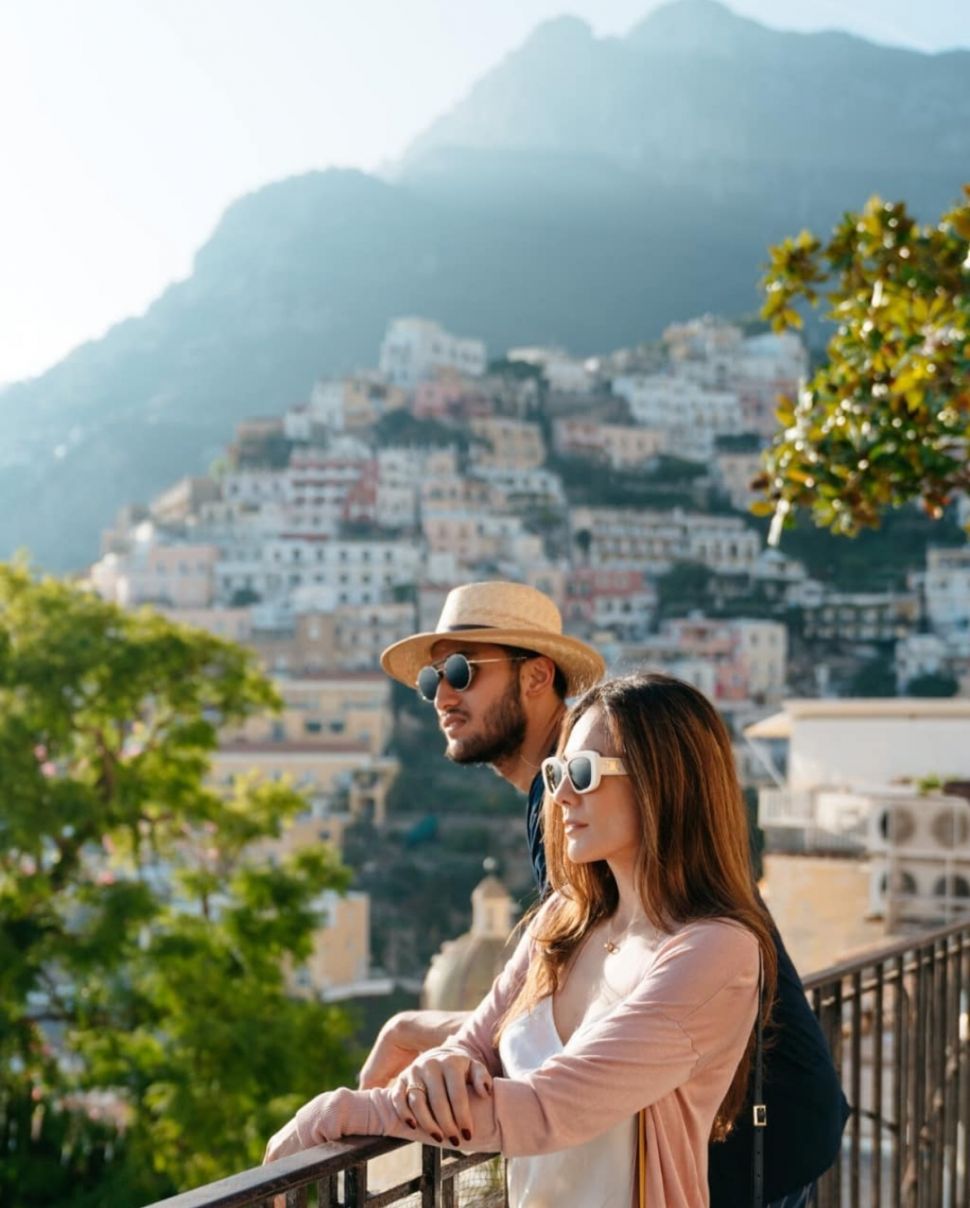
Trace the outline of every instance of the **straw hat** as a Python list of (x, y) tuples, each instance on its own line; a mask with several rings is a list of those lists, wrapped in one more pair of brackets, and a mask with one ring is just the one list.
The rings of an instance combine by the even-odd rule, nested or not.
[(561, 614), (553, 601), (536, 589), (523, 584), (503, 581), (492, 581), (467, 584), (454, 588), (447, 597), (435, 631), (417, 634), (391, 645), (381, 655), (381, 666), (388, 675), (412, 687), (420, 670), (432, 661), (432, 647), (444, 638), (461, 638), (470, 642), (517, 647), (548, 656), (565, 675), (568, 695), (574, 695), (593, 685), (602, 677), (605, 667), (604, 660), (594, 649), (581, 641), (563, 634)]

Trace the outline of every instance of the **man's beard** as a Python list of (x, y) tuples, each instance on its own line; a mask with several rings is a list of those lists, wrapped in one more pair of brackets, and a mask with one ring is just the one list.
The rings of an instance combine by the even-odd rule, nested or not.
[(520, 686), (518, 676), (514, 676), (503, 696), (487, 710), (482, 720), (480, 733), (454, 743), (449, 742), (446, 754), (449, 759), (458, 764), (493, 764), (518, 754), (525, 739), (526, 727), (526, 716), (522, 706)]

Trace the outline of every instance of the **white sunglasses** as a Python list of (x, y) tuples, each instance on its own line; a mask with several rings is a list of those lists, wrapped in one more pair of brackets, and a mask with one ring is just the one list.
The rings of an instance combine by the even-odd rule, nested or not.
[(592, 750), (581, 750), (564, 760), (552, 755), (542, 762), (541, 771), (544, 785), (550, 795), (554, 795), (565, 778), (576, 793), (581, 795), (593, 791), (598, 787), (604, 775), (629, 775), (622, 759), (603, 756)]

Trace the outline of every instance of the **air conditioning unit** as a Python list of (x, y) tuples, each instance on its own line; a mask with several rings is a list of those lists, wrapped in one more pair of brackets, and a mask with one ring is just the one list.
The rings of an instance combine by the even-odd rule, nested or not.
[(917, 921), (925, 923), (936, 923), (970, 913), (970, 859), (955, 860), (941, 854), (939, 858), (903, 856), (873, 860), (870, 867), (869, 908), (871, 914), (885, 918), (892, 915), (896, 922)]
[(896, 898), (896, 914), (901, 917), (907, 917), (909, 906), (922, 896), (922, 884), (924, 869), (919, 866), (908, 867), (900, 860), (878, 859), (872, 861), (870, 866), (869, 903), (869, 914), (885, 918), (889, 912), (890, 902), (890, 876), (895, 878), (892, 896)]
[(869, 843), (872, 850), (903, 849), (912, 844), (918, 835), (918, 814), (909, 801), (905, 803), (879, 800), (873, 802), (870, 812)]
[(958, 798), (949, 798), (946, 807), (934, 809), (929, 824), (930, 833), (940, 847), (950, 850), (967, 848), (970, 841), (970, 805)]
[(873, 853), (892, 852), (929, 858), (970, 858), (970, 802), (959, 796), (926, 795), (921, 797), (910, 793), (894, 798), (888, 794), (871, 795), (868, 832), (868, 847)]

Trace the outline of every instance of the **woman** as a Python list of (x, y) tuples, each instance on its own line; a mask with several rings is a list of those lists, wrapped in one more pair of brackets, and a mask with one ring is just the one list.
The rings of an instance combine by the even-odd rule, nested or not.
[[(775, 988), (776, 959), (767, 916), (757, 900), (750, 866), (746, 818), (726, 728), (709, 702), (691, 686), (663, 675), (637, 675), (607, 682), (587, 692), (566, 716), (558, 755), (545, 761), (544, 838), (552, 893), (536, 914), (488, 997), (448, 1044), (419, 1057), (391, 1088), (366, 1091), (337, 1090), (312, 1099), (270, 1142), (266, 1160), (348, 1134), (390, 1135), (434, 1144), (463, 1135), (467, 1150), (508, 1155), (509, 1202), (515, 1208), (570, 1204), (619, 1208), (645, 1201), (653, 1208), (696, 1208), (708, 1204), (707, 1149), (709, 1137), (724, 1137), (744, 1105), (761, 976), (765, 1017)], [(637, 1116), (641, 1111), (646, 1161), (638, 1161)]]

